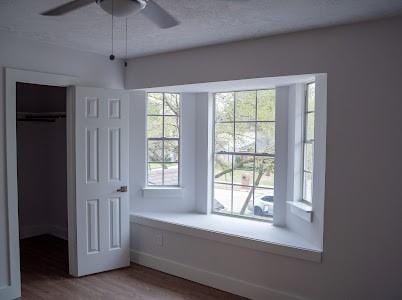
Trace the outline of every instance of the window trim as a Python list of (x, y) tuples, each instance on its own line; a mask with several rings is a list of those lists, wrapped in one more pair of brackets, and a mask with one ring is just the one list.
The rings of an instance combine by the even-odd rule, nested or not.
[[(145, 176), (145, 188), (142, 190), (156, 190), (160, 189), (173, 190), (180, 189), (182, 186), (182, 145), (182, 93), (176, 92), (146, 92), (146, 109), (145, 144)], [(178, 141), (178, 184), (176, 185), (150, 185), (148, 178), (149, 174), (148, 167), (150, 163), (163, 164), (167, 162), (149, 162), (148, 157), (148, 140), (163, 141), (162, 150), (162, 155), (164, 158), (164, 142), (167, 140), (173, 140)], [(164, 114), (165, 104), (165, 94), (174, 94), (179, 96), (179, 116), (177, 116), (179, 119), (179, 138), (165, 138), (165, 117), (172, 117), (176, 115), (169, 115)], [(162, 117), (162, 138), (148, 138), (148, 116), (153, 116)], [(150, 94), (162, 94), (162, 103), (163, 107), (162, 110), (162, 114), (148, 114), (148, 109), (149, 105), (148, 96)], [(162, 172), (162, 183), (164, 183), (164, 172)]]
[[(231, 201), (231, 205), (233, 208), (233, 186), (242, 186), (251, 188), (253, 191), (253, 200), (254, 202), (255, 185), (254, 187), (255, 179), (255, 157), (268, 157), (274, 160), (274, 174), (276, 174), (276, 153), (273, 154), (263, 153), (257, 153), (256, 143), (257, 143), (256, 135), (257, 129), (256, 125), (254, 129), (255, 134), (254, 153), (250, 152), (240, 152), (236, 151), (236, 145), (234, 139), (233, 151), (224, 152), (224, 151), (215, 152), (216, 123), (233, 124), (234, 128), (233, 134), (236, 135), (236, 122), (235, 118), (236, 110), (236, 93), (241, 92), (256, 92), (256, 96), (255, 100), (256, 106), (256, 120), (250, 121), (237, 121), (241, 123), (275, 123), (275, 152), (276, 152), (277, 132), (277, 92), (276, 87), (271, 87), (252, 89), (225, 91), (216, 92), (212, 93), (212, 163), (211, 172), (212, 178), (211, 183), (211, 194), (212, 196), (210, 200), (211, 204), (210, 211), (213, 214), (261, 222), (274, 223), (274, 216), (266, 217), (250, 216), (228, 213), (219, 212), (214, 210), (214, 203), (215, 195), (214, 191), (215, 179), (215, 155), (232, 155), (232, 184), (225, 184), (232, 186)], [(253, 182), (251, 186), (247, 186), (233, 183), (233, 157), (237, 155), (246, 155), (254, 157)], [(258, 102), (257, 91), (273, 90), (275, 93), (275, 120), (263, 121), (258, 120)], [(233, 93), (234, 102), (233, 117), (233, 121), (224, 121), (216, 122), (215, 107), (216, 109), (216, 94), (220, 93)], [(270, 188), (263, 188), (269, 190), (274, 190), (274, 187)], [(217, 183), (221, 185), (226, 183)], [(274, 198), (274, 205), (275, 203), (275, 196)]]
[[(316, 141), (316, 134), (315, 130), (316, 126), (316, 92), (314, 98), (314, 111), (308, 111), (308, 87), (314, 83), (314, 90), (316, 87), (316, 81), (314, 80), (304, 83), (304, 95), (302, 113), (303, 111), (302, 126), (303, 129), (302, 134), (302, 141), (303, 145), (301, 150), (301, 174), (300, 179), (301, 183), (300, 185), (301, 189), (300, 193), (301, 197), (298, 202), (306, 205), (311, 207), (313, 203), (314, 181), (314, 173), (315, 165), (314, 161)], [(306, 144), (312, 145), (313, 151), (313, 163), (312, 172), (305, 170), (305, 148)], [(312, 139), (306, 140), (307, 132), (307, 117), (309, 113), (314, 113), (314, 131)], [(311, 173), (311, 201), (304, 199), (305, 186), (304, 185), (305, 173)], [(301, 206), (297, 205), (295, 206), (306, 211), (312, 211), (306, 208), (306, 210)]]

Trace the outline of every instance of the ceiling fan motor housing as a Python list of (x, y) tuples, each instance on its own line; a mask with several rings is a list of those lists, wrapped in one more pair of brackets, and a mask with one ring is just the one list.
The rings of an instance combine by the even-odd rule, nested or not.
[(108, 13), (116, 17), (125, 17), (132, 14), (140, 12), (141, 10), (145, 8), (147, 3), (146, 0), (96, 0), (97, 4), (101, 6), (101, 8), (107, 12)]

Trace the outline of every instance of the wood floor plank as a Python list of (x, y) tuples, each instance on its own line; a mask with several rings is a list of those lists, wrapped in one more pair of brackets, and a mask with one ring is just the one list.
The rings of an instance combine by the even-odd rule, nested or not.
[(193, 282), (151, 269), (133, 263), (130, 267), (78, 278), (68, 276), (68, 249), (67, 242), (49, 235), (36, 237), (20, 240), (21, 256), (22, 300), (112, 300), (221, 300), (239, 300), (244, 298)]

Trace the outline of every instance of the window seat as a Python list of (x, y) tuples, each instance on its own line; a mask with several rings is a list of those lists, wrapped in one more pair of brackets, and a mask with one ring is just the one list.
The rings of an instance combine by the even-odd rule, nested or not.
[(142, 212), (140, 213), (131, 213), (130, 220), (133, 223), (158, 229), (194, 236), (200, 238), (208, 239), (237, 246), (249, 248), (255, 250), (316, 262), (321, 262), (322, 250), (294, 232), (286, 228), (278, 227), (274, 226), (270, 223), (213, 214), (208, 215), (196, 213), (156, 213)]

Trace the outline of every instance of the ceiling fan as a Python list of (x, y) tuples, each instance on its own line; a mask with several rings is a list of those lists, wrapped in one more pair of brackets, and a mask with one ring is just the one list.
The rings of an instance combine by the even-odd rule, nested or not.
[(153, 0), (74, 0), (49, 10), (42, 13), (45, 16), (60, 16), (94, 3), (98, 4), (106, 12), (116, 17), (125, 17), (132, 14), (141, 12), (145, 16), (151, 21), (161, 28), (168, 28), (173, 27), (179, 24), (179, 21), (177, 20)]

